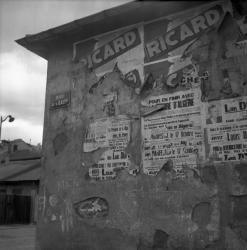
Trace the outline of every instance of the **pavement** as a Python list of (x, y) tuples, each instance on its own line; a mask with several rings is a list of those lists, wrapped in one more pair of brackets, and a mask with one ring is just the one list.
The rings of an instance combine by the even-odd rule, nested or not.
[(10, 225), (8, 226), (0, 226), (0, 250), (35, 250), (36, 225)]

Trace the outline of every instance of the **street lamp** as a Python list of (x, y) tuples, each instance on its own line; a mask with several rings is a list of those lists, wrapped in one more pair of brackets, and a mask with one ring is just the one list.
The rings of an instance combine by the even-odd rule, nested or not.
[(1, 115), (0, 119), (1, 117), (0, 122), (0, 143), (1, 141), (1, 137), (2, 123), (8, 119), (9, 122), (13, 122), (15, 119), (13, 116), (9, 115), (7, 115), (4, 119)]

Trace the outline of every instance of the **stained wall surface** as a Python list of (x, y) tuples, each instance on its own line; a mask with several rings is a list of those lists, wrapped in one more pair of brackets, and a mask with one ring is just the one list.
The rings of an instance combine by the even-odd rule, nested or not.
[(44, 154), (44, 169), (39, 200), (39, 215), (37, 249), (128, 250), (169, 249), (246, 249), (247, 245), (247, 75), (246, 35), (247, 31), (247, 16), (239, 14), (229, 1), (219, 1), (147, 23), (138, 24), (72, 44), (62, 43), (49, 55), (43, 144)]

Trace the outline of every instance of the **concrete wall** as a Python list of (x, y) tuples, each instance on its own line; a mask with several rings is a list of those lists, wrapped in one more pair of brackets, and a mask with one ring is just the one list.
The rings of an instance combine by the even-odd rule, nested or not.
[(246, 203), (247, 191), (247, 139), (246, 135), (247, 129), (247, 96), (246, 71), (247, 61), (245, 39), (247, 31), (246, 16), (237, 15), (230, 2), (224, 1), (207, 5), (148, 23), (143, 23), (74, 44), (60, 42), (49, 57), (48, 66), (46, 102), (43, 145), (44, 159), (43, 163), (44, 169), (39, 200), (38, 249), (129, 250), (166, 249), (246, 249), (247, 231)]

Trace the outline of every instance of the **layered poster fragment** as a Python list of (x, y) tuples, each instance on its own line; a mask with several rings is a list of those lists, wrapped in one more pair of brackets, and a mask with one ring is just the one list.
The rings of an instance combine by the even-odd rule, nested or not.
[(247, 97), (233, 98), (235, 99), (222, 100), (209, 103), (205, 108), (206, 116), (207, 136), (209, 147), (208, 155), (207, 156), (208, 158), (212, 157), (215, 162), (220, 162), (239, 161), (247, 159)]
[(104, 152), (101, 156), (99, 161), (89, 168), (89, 175), (90, 177), (98, 180), (102, 180), (116, 177), (116, 172), (121, 169), (128, 168), (129, 164), (129, 155), (126, 154), (125, 149), (129, 143), (130, 137), (130, 120), (125, 116), (118, 116), (120, 117), (104, 118), (98, 119), (93, 122), (89, 125), (88, 131), (83, 145), (83, 152), (92, 152), (101, 148), (105, 148)]
[(203, 131), (201, 117), (201, 109), (200, 100), (201, 96), (199, 88), (192, 90), (177, 92), (173, 94), (151, 97), (142, 102), (142, 106), (148, 106), (152, 109), (152, 113), (144, 113), (142, 120), (143, 150), (143, 172), (150, 175), (156, 175), (168, 160), (172, 160), (174, 169), (176, 172), (178, 177), (183, 175), (183, 167), (188, 166), (194, 169), (197, 165), (197, 157), (204, 157)]

